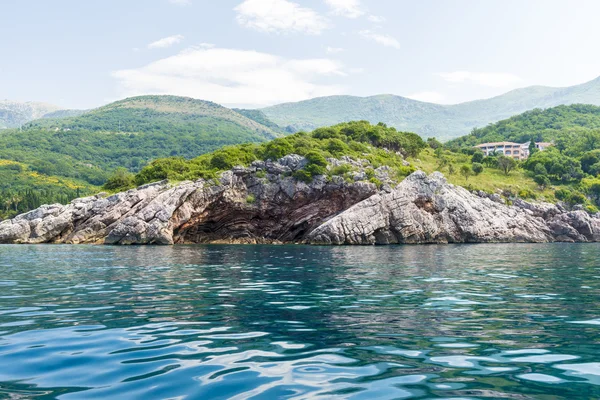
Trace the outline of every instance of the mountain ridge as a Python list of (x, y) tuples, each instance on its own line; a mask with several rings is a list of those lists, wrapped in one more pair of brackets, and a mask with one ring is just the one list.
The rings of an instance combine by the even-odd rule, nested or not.
[(484, 126), (536, 108), (549, 108), (560, 105), (581, 104), (600, 105), (600, 76), (588, 82), (568, 87), (553, 87), (536, 85), (515, 89), (497, 96), (450, 105), (445, 105), (420, 101), (401, 96), (387, 94), (362, 97), (342, 95), (322, 97), (297, 102), (285, 103), (260, 109), (271, 121), (283, 126), (289, 126), (301, 130), (330, 125), (355, 119), (364, 119), (372, 123), (383, 122), (402, 130), (413, 131), (427, 137), (437, 137), (442, 140), (449, 140), (469, 133), (472, 129)]

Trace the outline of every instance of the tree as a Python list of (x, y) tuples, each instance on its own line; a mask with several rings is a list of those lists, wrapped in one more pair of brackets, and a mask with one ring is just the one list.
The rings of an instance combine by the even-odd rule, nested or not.
[(540, 163), (539, 163), (535, 165), (534, 170), (534, 175), (538, 175), (547, 176), (547, 171), (544, 165)]
[(538, 151), (536, 144), (533, 138), (534, 137), (532, 137), (529, 144), (529, 156), (531, 156)]
[(498, 156), (498, 167), (503, 171), (505, 175), (509, 175), (510, 172), (517, 166), (517, 162), (512, 157), (508, 157), (504, 156), (500, 155), (502, 156)]
[(483, 164), (479, 163), (473, 163), (471, 168), (474, 174), (477, 175), (478, 175), (483, 172), (484, 168)]
[(484, 153), (483, 152), (478, 150), (478, 151), (475, 152), (472, 157), (471, 160), (472, 163), (482, 163), (485, 157)]
[(472, 171), (470, 166), (466, 165), (462, 165), (464, 166), (461, 166), (460, 171), (461, 175), (465, 178), (466, 181), (468, 181), (468, 178), (472, 175)]
[(430, 147), (435, 150), (439, 148), (443, 148), (443, 144), (435, 138), (433, 137), (427, 139), (427, 143), (429, 146)]
[(134, 186), (135, 182), (134, 175), (124, 168), (117, 168), (104, 185), (103, 188), (106, 190), (114, 191), (119, 190), (128, 189)]
[(545, 175), (535, 175), (533, 179), (539, 185), (542, 190), (546, 188), (549, 184), (550, 186), (550, 181), (548, 177)]
[(588, 193), (592, 196), (593, 196), (596, 203), (596, 204), (600, 204), (600, 181), (594, 181), (587, 189)]
[(497, 157), (496, 155), (493, 155), (484, 157), (482, 162), (485, 166), (490, 167), (497, 167)]

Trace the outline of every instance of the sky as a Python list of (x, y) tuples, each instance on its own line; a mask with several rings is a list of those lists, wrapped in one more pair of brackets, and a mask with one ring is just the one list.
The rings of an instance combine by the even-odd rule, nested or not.
[(173, 94), (213, 101), (227, 106), (258, 107), (322, 96), (346, 94), (361, 96), (392, 94), (435, 103), (450, 104), (495, 96), (516, 88), (533, 85), (568, 86), (582, 83), (600, 76), (600, 53), (598, 49), (600, 0), (190, 0), (0, 0), (0, 99), (49, 102), (66, 108), (88, 109), (130, 96), (146, 94)]

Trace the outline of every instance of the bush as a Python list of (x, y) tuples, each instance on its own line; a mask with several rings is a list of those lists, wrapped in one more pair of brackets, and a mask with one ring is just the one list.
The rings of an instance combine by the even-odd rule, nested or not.
[(443, 144), (435, 138), (432, 137), (427, 139), (427, 143), (429, 146), (431, 148), (435, 150), (439, 148), (443, 148)]
[(550, 181), (548, 177), (545, 175), (535, 175), (533, 179), (542, 189), (542, 190), (545, 188), (550, 185)]
[(473, 163), (471, 168), (474, 174), (477, 175), (478, 175), (483, 172), (484, 168), (483, 164), (476, 162), (474, 163)]
[(374, 177), (373, 177), (369, 179), (369, 182), (374, 184), (378, 187), (376, 188), (381, 188), (382, 184), (382, 183), (378, 178)]
[(246, 203), (249, 204), (254, 204), (256, 201), (256, 199), (254, 195), (253, 194), (249, 194), (246, 198)]
[(227, 170), (239, 165), (246, 166), (256, 159), (253, 149), (240, 146), (235, 147), (226, 147), (220, 150), (213, 152), (210, 161), (210, 167), (219, 170)]
[(303, 169), (296, 171), (293, 173), (293, 177), (298, 180), (303, 182), (308, 183), (312, 182), (313, 178), (312, 174), (307, 171)]
[(320, 165), (314, 164), (309, 164), (303, 169), (307, 172), (313, 177), (320, 175), (325, 175), (328, 173), (327, 172), (326, 168)]
[(462, 165), (460, 169), (460, 174), (466, 179), (464, 180), (468, 180), (468, 179), (472, 174), (473, 173), (471, 169), (468, 165)]
[(583, 194), (579, 192), (573, 192), (569, 197), (567, 200), (568, 203), (572, 205), (581, 205), (586, 203), (587, 199), (584, 194)]
[(568, 199), (571, 195), (571, 191), (567, 189), (562, 189), (562, 188), (555, 191), (555, 197), (559, 200), (563, 201), (567, 201)]
[(269, 159), (275, 161), (289, 154), (293, 153), (293, 148), (289, 141), (285, 139), (275, 139), (265, 145), (262, 156), (265, 160)]
[(325, 158), (320, 152), (316, 151), (311, 151), (305, 155), (309, 165), (315, 165), (324, 167), (327, 166), (327, 162)]
[(342, 164), (338, 166), (333, 168), (329, 171), (329, 175), (332, 176), (342, 176), (352, 171), (352, 166), (349, 164)]
[(125, 190), (131, 188), (135, 186), (135, 176), (126, 169), (124, 168), (117, 168), (109, 178), (103, 186), (103, 190), (114, 191), (120, 191)]
[(534, 173), (534, 175), (541, 175), (545, 176), (548, 174), (546, 169), (544, 165), (541, 163), (537, 163), (539, 164), (536, 164), (533, 171)]
[(518, 196), (523, 199), (536, 199), (537, 197), (537, 196), (532, 190), (528, 189), (523, 189), (519, 191)]
[(335, 139), (330, 139), (328, 144), (327, 146), (327, 150), (333, 155), (337, 157), (340, 156), (347, 154), (349, 151), (349, 147), (342, 141), (340, 139), (334, 138)]
[(472, 157), (471, 160), (472, 163), (482, 163), (485, 157), (484, 153), (483, 152), (478, 150), (474, 152)]

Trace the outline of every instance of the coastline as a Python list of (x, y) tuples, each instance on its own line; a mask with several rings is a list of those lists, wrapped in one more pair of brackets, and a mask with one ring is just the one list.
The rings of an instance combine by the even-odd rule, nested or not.
[(104, 194), (74, 200), (70, 204), (45, 206), (0, 223), (0, 243), (32, 244), (43, 243), (135, 245), (216, 244), (272, 244), (357, 245), (475, 243), (600, 242), (600, 219), (582, 210), (567, 210), (558, 205), (515, 200), (509, 207), (501, 200), (483, 193), (475, 193), (448, 183), (442, 174), (437, 172), (428, 176), (422, 171), (415, 172), (393, 187), (389, 182), (379, 187), (368, 181), (347, 181), (338, 177), (317, 176), (310, 184), (296, 180), (288, 173), (301, 164), (301, 156), (291, 155), (274, 162), (266, 162), (248, 167), (237, 167), (223, 173), (217, 183), (203, 180), (182, 182), (174, 186), (164, 181), (108, 196)]

